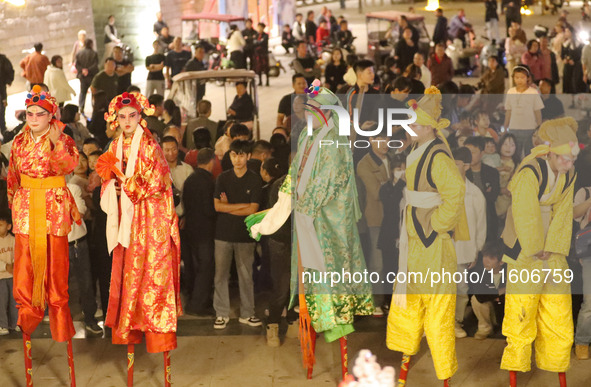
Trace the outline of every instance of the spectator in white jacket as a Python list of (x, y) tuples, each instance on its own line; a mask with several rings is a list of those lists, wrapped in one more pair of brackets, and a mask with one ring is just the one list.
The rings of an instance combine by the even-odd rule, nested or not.
[(236, 25), (230, 25), (230, 30), (226, 46), (227, 51), (230, 55), (230, 60), (234, 63), (234, 67), (240, 69), (246, 69), (246, 62), (244, 54), (244, 49), (246, 45), (246, 42), (241, 32)]
[(55, 97), (60, 107), (62, 107), (66, 101), (71, 100), (72, 96), (76, 95), (75, 91), (69, 84), (63, 70), (63, 57), (56, 55), (51, 58), (51, 64), (47, 69), (44, 75), (44, 82), (47, 86), (51, 95)]
[(416, 54), (415, 52), (413, 59), (413, 64), (421, 68), (421, 76), (420, 80), (427, 89), (431, 86), (431, 78), (432, 80), (431, 72), (425, 64), (425, 58), (422, 53), (417, 52)]
[[(457, 257), (457, 271), (463, 273), (474, 265), (479, 253), (483, 247), (485, 242), (487, 233), (486, 210), (486, 200), (479, 188), (466, 177), (466, 173), (470, 168), (472, 160), (472, 155), (469, 149), (465, 147), (457, 148), (453, 153), (453, 156), (460, 173), (466, 185), (464, 204), (469, 230), (470, 240), (466, 241), (457, 241), (454, 243)], [(469, 298), (468, 293), (469, 283), (466, 281), (457, 284), (456, 313), (456, 319), (455, 330), (456, 338), (462, 338), (468, 336), (461, 326)]]

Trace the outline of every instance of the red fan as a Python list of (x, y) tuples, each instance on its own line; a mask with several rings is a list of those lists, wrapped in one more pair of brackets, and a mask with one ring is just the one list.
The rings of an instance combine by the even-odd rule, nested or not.
[(99, 157), (96, 164), (95, 169), (98, 174), (103, 180), (107, 180), (111, 179), (111, 173), (113, 173), (121, 179), (125, 178), (124, 174), (117, 168), (116, 164), (119, 160), (113, 153), (107, 152)]

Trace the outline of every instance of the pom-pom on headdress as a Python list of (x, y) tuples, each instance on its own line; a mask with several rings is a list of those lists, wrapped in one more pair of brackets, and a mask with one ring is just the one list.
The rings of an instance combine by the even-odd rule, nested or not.
[(53, 116), (57, 113), (58, 107), (56, 100), (50, 93), (43, 91), (39, 85), (35, 85), (27, 95), (27, 98), (25, 102), (26, 107), (34, 106), (38, 106), (49, 112)]
[[(135, 92), (130, 93), (124, 92), (124, 93), (112, 99), (109, 105), (108, 112), (105, 113), (105, 119), (109, 124), (111, 130), (116, 131), (118, 126), (117, 115), (120, 110), (125, 107), (129, 107), (133, 108), (139, 112), (148, 115), (152, 115), (155, 110), (153, 106), (149, 104), (147, 98), (142, 94)], [(142, 117), (140, 124), (144, 130), (148, 131), (146, 122)]]

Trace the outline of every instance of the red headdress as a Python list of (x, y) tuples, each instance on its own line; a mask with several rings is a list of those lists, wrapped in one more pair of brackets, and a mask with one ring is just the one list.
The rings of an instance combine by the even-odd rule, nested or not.
[(27, 98), (25, 102), (27, 108), (31, 106), (38, 106), (49, 112), (53, 116), (57, 113), (58, 109), (58, 105), (55, 98), (49, 93), (42, 90), (42, 89), (39, 85), (35, 85), (27, 95)]
[[(145, 113), (146, 115), (150, 115), (154, 113), (154, 107), (150, 105), (146, 97), (140, 93), (134, 92), (130, 93), (124, 92), (124, 93), (112, 99), (109, 105), (108, 112), (105, 113), (105, 120), (109, 123), (111, 130), (116, 131), (118, 126), (117, 114), (121, 108), (128, 107), (134, 108), (140, 113)], [(146, 121), (142, 117), (140, 124), (144, 130), (149, 132)]]

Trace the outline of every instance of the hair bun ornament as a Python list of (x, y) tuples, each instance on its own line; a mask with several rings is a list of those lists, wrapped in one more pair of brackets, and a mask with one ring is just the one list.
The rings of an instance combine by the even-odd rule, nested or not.
[(309, 98), (313, 98), (317, 96), (319, 93), (320, 88), (321, 86), (321, 82), (319, 79), (315, 79), (312, 83), (310, 87), (307, 89), (307, 93)]

